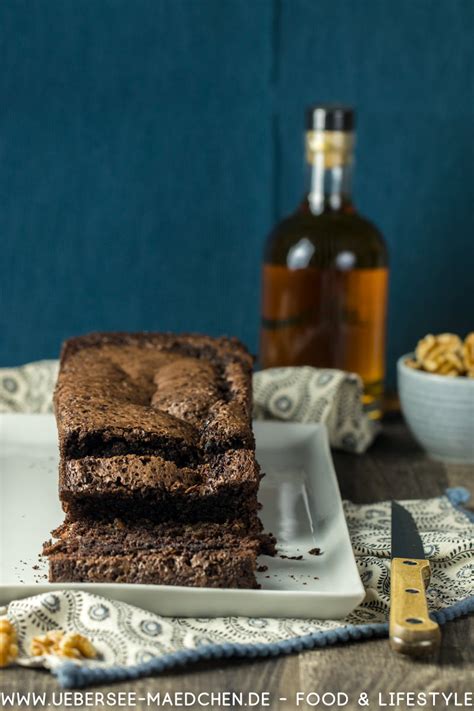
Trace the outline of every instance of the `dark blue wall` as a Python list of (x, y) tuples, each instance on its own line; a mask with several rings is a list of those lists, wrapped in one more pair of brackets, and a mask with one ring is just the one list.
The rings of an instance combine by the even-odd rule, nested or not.
[(294, 208), (302, 189), (302, 113), (307, 102), (337, 100), (354, 103), (360, 110), (356, 194), (360, 209), (377, 222), (386, 235), (392, 258), (389, 364), (427, 330), (467, 330), (474, 327), (474, 163), (473, 138), (474, 116), (473, 0), (81, 0), (4, 0), (0, 5), (0, 366), (55, 355), (63, 337), (94, 329), (172, 329), (236, 334), (257, 348), (260, 256), (265, 236), (276, 217)]

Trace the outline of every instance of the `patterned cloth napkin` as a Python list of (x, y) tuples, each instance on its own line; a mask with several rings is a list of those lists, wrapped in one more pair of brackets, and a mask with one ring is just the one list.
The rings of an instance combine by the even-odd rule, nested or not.
[[(53, 672), (65, 688), (156, 674), (175, 665), (182, 665), (204, 659), (239, 657), (275, 656), (335, 643), (387, 635), (390, 581), (390, 502), (360, 506), (345, 501), (345, 512), (361, 578), (366, 590), (365, 601), (344, 620), (245, 618), (239, 617), (206, 619), (162, 617), (123, 603), (79, 591), (57, 591), (11, 602), (7, 608), (0, 609), (0, 616), (7, 615), (16, 628), (20, 650), (18, 664), (22, 666), (44, 666)], [(427, 598), (433, 618), (440, 623), (474, 611), (472, 576), (474, 565), (474, 516), (460, 507), (470, 498), (466, 490), (460, 488), (447, 491), (445, 496), (427, 500), (403, 502), (416, 520), (433, 571)], [(324, 421), (332, 428), (332, 442), (360, 452), (369, 442), (370, 436), (364, 425), (349, 422), (359, 417), (359, 382), (352, 377), (338, 372), (302, 368), (265, 371), (255, 376), (255, 406), (257, 414), (301, 421)], [(0, 412), (50, 412), (51, 394), (57, 372), (57, 361), (45, 361), (15, 369), (0, 369)], [(56, 656), (30, 657), (30, 645), (33, 637), (55, 629), (83, 634), (90, 639), (99, 653), (99, 660), (66, 662)], [(354, 438), (349, 445), (346, 435), (352, 432)], [(328, 401), (339, 403), (334, 411)], [(306, 398), (306, 392), (314, 393), (314, 397)]]
[(361, 379), (358, 375), (332, 369), (319, 369), (307, 366), (268, 369), (255, 373), (253, 379), (254, 419), (270, 419), (306, 423), (316, 422), (325, 424), (327, 429), (331, 446), (353, 452), (362, 453), (370, 446), (379, 430), (379, 424), (368, 418), (362, 407), (361, 397), (363, 388)]
[[(269, 369), (255, 373), (253, 379), (254, 419), (273, 419), (306, 423), (311, 422), (324, 423), (327, 427), (331, 446), (359, 453), (364, 452), (372, 442), (378, 431), (378, 425), (367, 417), (361, 405), (362, 383), (359, 376), (338, 370), (320, 369), (305, 366), (299, 367)], [(52, 412), (51, 396), (58, 370), (58, 361), (46, 360), (14, 368), (0, 368), (0, 412)]]
[[(205, 619), (161, 617), (121, 602), (114, 601), (88, 593), (68, 590), (40, 595), (11, 602), (8, 608), (0, 609), (0, 615), (7, 615), (16, 627), (20, 650), (18, 662), (21, 666), (43, 666), (55, 673), (62, 687), (73, 687), (156, 674), (171, 667), (206, 659), (237, 657), (275, 656), (336, 643), (387, 635), (390, 585), (390, 502), (360, 506), (345, 501), (345, 512), (360, 574), (366, 590), (365, 601), (343, 620), (246, 618), (240, 617)], [(434, 618), (440, 623), (474, 611), (472, 575), (474, 566), (474, 518), (459, 506), (470, 497), (464, 489), (451, 489), (444, 496), (426, 500), (403, 502), (416, 520), (432, 570), (427, 602)], [(32, 637), (55, 629), (81, 633), (92, 641), (100, 655), (99, 661), (67, 662), (54, 656), (30, 657), (29, 652)]]
[(52, 413), (52, 395), (57, 377), (59, 365), (58, 360), (43, 360), (12, 368), (0, 368), (0, 413)]

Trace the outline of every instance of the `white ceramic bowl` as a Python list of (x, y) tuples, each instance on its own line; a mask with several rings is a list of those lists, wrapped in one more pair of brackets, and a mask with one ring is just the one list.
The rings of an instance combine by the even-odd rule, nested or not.
[(407, 354), (399, 359), (397, 364), (398, 376), (398, 388), (402, 412), (415, 438), (432, 458), (455, 462), (474, 463), (474, 378), (450, 377), (433, 374), (410, 368), (404, 362), (414, 354)]

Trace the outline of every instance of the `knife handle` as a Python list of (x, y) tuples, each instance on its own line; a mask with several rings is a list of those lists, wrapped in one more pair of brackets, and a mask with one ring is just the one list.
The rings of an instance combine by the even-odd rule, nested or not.
[(436, 651), (439, 646), (441, 636), (438, 624), (431, 620), (429, 616), (425, 590), (428, 584), (430, 576), (430, 570), (429, 561), (422, 559), (394, 558), (391, 565), (390, 617), (389, 632), (391, 648), (398, 652), (415, 656), (428, 655)]

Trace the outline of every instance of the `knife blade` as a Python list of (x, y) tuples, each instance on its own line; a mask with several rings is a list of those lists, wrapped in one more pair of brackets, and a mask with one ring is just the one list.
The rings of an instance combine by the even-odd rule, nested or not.
[(415, 521), (409, 512), (396, 501), (392, 501), (391, 512), (391, 558), (390, 612), (389, 635), (391, 647), (398, 652), (415, 656), (433, 654), (439, 646), (441, 636), (438, 624), (430, 619), (427, 605), (426, 592), (430, 577), (430, 566), (425, 556), (422, 542)]

